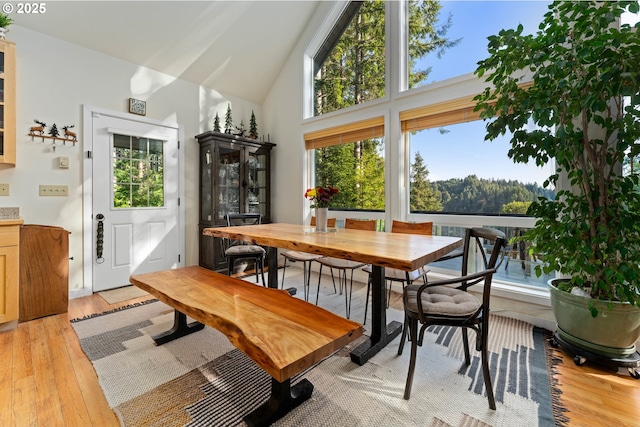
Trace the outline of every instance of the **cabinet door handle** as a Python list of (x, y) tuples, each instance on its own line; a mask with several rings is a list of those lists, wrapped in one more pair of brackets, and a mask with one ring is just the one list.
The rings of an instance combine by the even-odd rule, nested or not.
[(96, 239), (96, 263), (100, 264), (104, 262), (103, 253), (104, 228), (104, 218), (105, 218), (103, 214), (96, 214), (96, 218), (98, 222), (97, 228)]

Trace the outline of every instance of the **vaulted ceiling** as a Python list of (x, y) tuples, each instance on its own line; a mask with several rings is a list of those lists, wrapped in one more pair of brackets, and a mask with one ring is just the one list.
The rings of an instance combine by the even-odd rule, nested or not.
[(12, 14), (15, 24), (39, 32), (192, 82), (231, 95), (261, 104), (307, 24), (319, 1), (297, 1), (51, 1), (46, 3), (46, 13), (37, 15)]

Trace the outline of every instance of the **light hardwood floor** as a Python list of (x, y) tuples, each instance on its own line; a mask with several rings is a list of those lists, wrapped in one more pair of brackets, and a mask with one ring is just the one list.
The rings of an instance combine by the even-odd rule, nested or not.
[[(107, 404), (99, 386), (92, 364), (83, 353), (69, 320), (109, 310), (148, 299), (143, 297), (109, 306), (98, 294), (86, 297), (69, 300), (69, 313), (38, 319), (20, 324), (16, 330), (0, 333), (0, 422), (0, 426), (41, 426), (52, 427), (119, 426), (118, 420)], [(572, 356), (563, 354), (561, 350), (553, 350), (563, 361), (558, 365), (556, 378), (562, 393), (561, 402), (568, 411), (569, 425), (581, 427), (619, 426), (640, 427), (640, 381), (625, 375), (619, 375), (589, 364), (578, 367), (574, 364)], [(361, 319), (364, 301), (353, 299), (352, 318)]]

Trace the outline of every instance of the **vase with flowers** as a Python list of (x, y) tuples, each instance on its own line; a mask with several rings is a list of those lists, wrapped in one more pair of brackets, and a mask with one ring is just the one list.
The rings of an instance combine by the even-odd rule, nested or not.
[(307, 189), (305, 193), (305, 198), (311, 200), (311, 208), (315, 209), (316, 225), (316, 231), (321, 232), (327, 232), (327, 215), (332, 197), (338, 194), (339, 190), (335, 187), (329, 186), (324, 187), (318, 186), (318, 187)]

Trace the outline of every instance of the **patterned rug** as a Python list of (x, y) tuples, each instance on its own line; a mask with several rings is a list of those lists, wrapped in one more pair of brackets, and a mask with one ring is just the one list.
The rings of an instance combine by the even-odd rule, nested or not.
[[(408, 345), (402, 356), (397, 356), (398, 337), (362, 367), (352, 363), (345, 348), (292, 380), (293, 385), (303, 377), (315, 384), (311, 398), (275, 424), (279, 426), (354, 426), (390, 425), (461, 426), (550, 426), (562, 424), (562, 414), (552, 403), (552, 389), (548, 365), (550, 351), (545, 349), (545, 331), (523, 322), (492, 315), (490, 347), (491, 368), (497, 407), (496, 411), (490, 410), (485, 395), (478, 352), (473, 354), (470, 367), (464, 367), (460, 331), (445, 327), (435, 328), (425, 335), (424, 346), (419, 349), (411, 400), (403, 400), (403, 393), (409, 358)], [(160, 302), (151, 302), (71, 322), (86, 354), (93, 364), (108, 402), (125, 426), (230, 426), (243, 425), (242, 417), (268, 399), (271, 378), (242, 353), (232, 346), (224, 335), (210, 328), (158, 347), (150, 337), (171, 327), (173, 320), (173, 310)], [(388, 320), (402, 320), (402, 312), (389, 308)]]

